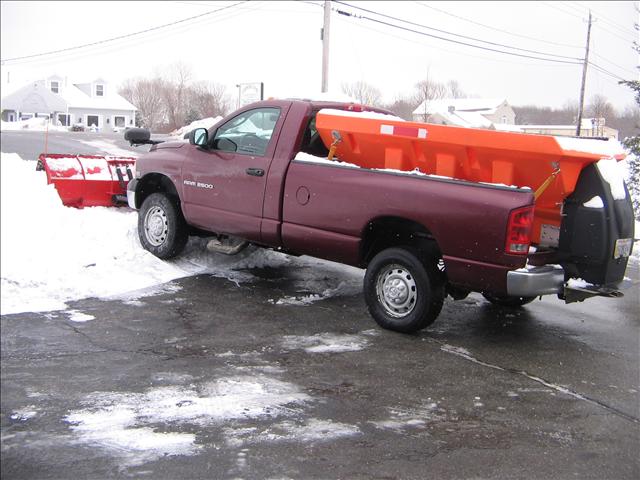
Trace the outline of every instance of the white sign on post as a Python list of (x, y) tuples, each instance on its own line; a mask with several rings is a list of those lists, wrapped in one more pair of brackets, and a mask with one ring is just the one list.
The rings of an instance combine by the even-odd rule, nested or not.
[(263, 99), (264, 89), (264, 82), (258, 82), (256, 83), (248, 83), (238, 84), (237, 86), (239, 90), (238, 93), (238, 109), (246, 105)]

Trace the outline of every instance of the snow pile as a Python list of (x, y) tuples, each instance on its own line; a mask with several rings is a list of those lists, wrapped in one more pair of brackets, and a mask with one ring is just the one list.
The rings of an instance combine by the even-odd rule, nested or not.
[(586, 138), (579, 138), (559, 136), (552, 137), (557, 141), (558, 145), (564, 150), (576, 151), (581, 152), (602, 155), (603, 158), (610, 158), (625, 153), (625, 149), (619, 141), (612, 139), (606, 140), (602, 140)]
[(47, 185), (45, 172), (35, 172), (35, 162), (23, 162), (17, 155), (3, 153), (1, 160), (1, 215), (0, 244), (1, 284), (1, 310), (2, 314), (26, 311), (42, 311), (66, 308), (65, 301), (94, 296), (100, 297), (162, 283), (188, 274), (181, 269), (159, 260), (139, 247), (136, 230), (137, 214), (129, 210), (98, 207), (80, 210), (64, 207), (53, 185)]
[(589, 201), (584, 203), (583, 206), (587, 208), (598, 209), (604, 208), (604, 204), (602, 198), (599, 196), (594, 196), (594, 197), (589, 200)]
[[(90, 297), (117, 298), (134, 303), (141, 297), (167, 291), (157, 286), (175, 279), (201, 273), (206, 273), (238, 283), (255, 281), (257, 277), (246, 270), (254, 268), (296, 266), (291, 273), (296, 290), (316, 301), (334, 296), (355, 294), (361, 291), (363, 270), (306, 257), (295, 258), (273, 251), (250, 248), (235, 256), (213, 254), (206, 249), (207, 239), (191, 238), (182, 256), (172, 261), (160, 260), (142, 248), (137, 235), (137, 212), (124, 208), (97, 207), (81, 209), (64, 207), (53, 185), (47, 185), (45, 171), (35, 172), (35, 162), (22, 160), (18, 155), (3, 153), (0, 162), (0, 269), (0, 314), (67, 309), (66, 302)], [(274, 303), (285, 305), (292, 303), (291, 296), (281, 300), (275, 299)], [(88, 321), (87, 317), (72, 314), (71, 321)]]
[(378, 333), (374, 329), (356, 334), (346, 334), (340, 335), (329, 333), (323, 333), (310, 336), (284, 336), (282, 346), (288, 350), (293, 350), (302, 349), (309, 353), (339, 353), (359, 351), (367, 347), (371, 341), (368, 338)]
[(183, 138), (186, 134), (197, 128), (204, 128), (209, 129), (221, 120), (224, 117), (219, 116), (215, 117), (210, 117), (194, 121), (189, 124), (171, 132), (169, 136)]
[(610, 186), (611, 192), (614, 200), (622, 200), (626, 198), (626, 194), (624, 184), (624, 177), (625, 173), (622, 165), (621, 165), (613, 158), (599, 160), (596, 165), (602, 177)]
[[(184, 432), (190, 425), (206, 426), (251, 419), (264, 419), (290, 416), (295, 413), (295, 407), (301, 407), (312, 399), (295, 385), (264, 376), (232, 376), (195, 386), (166, 386), (150, 389), (142, 393), (95, 392), (84, 399), (84, 408), (72, 411), (64, 418), (81, 441), (96, 446), (101, 447), (122, 458), (124, 464), (130, 466), (139, 465), (169, 455), (195, 455), (201, 448), (195, 443), (196, 434)], [(158, 431), (158, 424), (165, 426), (164, 431)]]
[(253, 443), (281, 442), (314, 443), (329, 441), (342, 437), (353, 436), (363, 434), (358, 427), (328, 420), (323, 420), (312, 418), (304, 423), (297, 421), (285, 421), (270, 426), (263, 431), (257, 432), (258, 428), (235, 429), (226, 429), (224, 433), (228, 436), (227, 443), (232, 446), (239, 447)]
[(26, 129), (32, 131), (68, 131), (70, 127), (59, 126), (50, 124), (48, 118), (34, 117), (30, 119), (21, 121), (11, 122), (0, 121), (0, 131), (14, 131)]

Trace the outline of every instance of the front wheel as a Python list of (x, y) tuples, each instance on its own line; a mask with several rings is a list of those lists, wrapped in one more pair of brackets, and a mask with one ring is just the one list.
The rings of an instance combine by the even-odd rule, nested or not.
[(520, 307), (525, 305), (534, 301), (536, 297), (518, 296), (502, 296), (494, 295), (487, 293), (483, 293), (484, 298), (493, 304), (500, 306), (514, 308)]
[(422, 329), (433, 323), (441, 311), (445, 295), (444, 283), (434, 263), (422, 262), (414, 249), (394, 247), (384, 250), (376, 255), (368, 266), (364, 279), (364, 295), (370, 313), (376, 322), (383, 328), (405, 333), (411, 333)]
[(188, 239), (188, 233), (187, 226), (179, 206), (169, 197), (163, 193), (153, 193), (145, 199), (140, 210), (138, 220), (138, 233), (140, 241), (143, 247), (161, 259), (171, 258), (179, 254), (184, 248)]

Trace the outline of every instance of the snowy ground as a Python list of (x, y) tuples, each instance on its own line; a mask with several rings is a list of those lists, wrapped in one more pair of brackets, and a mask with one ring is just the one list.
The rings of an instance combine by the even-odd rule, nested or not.
[(69, 131), (69, 127), (51, 125), (47, 118), (41, 118), (35, 117), (31, 119), (13, 122), (8, 122), (0, 121), (0, 130), (5, 131), (17, 131), (21, 130), (42, 131)]
[[(1, 314), (66, 309), (66, 302), (89, 297), (106, 298), (121, 295), (135, 301), (137, 297), (157, 292), (160, 285), (173, 279), (203, 273), (226, 278), (238, 283), (250, 282), (255, 278), (247, 269), (287, 265), (296, 266), (313, 266), (313, 276), (294, 279), (300, 295), (273, 299), (276, 305), (307, 305), (332, 296), (357, 293), (361, 288), (362, 270), (305, 257), (295, 258), (273, 251), (254, 249), (232, 257), (207, 252), (203, 239), (191, 239), (184, 254), (172, 261), (159, 260), (141, 247), (137, 234), (137, 213), (125, 208), (87, 208), (80, 210), (63, 206), (53, 186), (47, 185), (45, 173), (35, 171), (34, 162), (23, 161), (17, 154), (3, 154), (1, 160), (1, 295), (0, 310)], [(635, 247), (633, 256), (640, 257), (640, 247)], [(636, 232), (640, 231), (640, 224), (636, 223)]]

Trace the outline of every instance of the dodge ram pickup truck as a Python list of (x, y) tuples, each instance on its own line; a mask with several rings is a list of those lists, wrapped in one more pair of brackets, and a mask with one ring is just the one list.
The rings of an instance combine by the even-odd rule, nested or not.
[[(254, 103), (232, 113), (211, 128), (191, 131), (187, 141), (157, 143), (151, 140), (147, 131), (132, 128), (124, 136), (133, 144), (153, 143), (149, 152), (137, 160), (135, 177), (127, 186), (128, 206), (139, 210), (138, 231), (142, 246), (163, 260), (180, 254), (191, 234), (212, 236), (211, 249), (233, 254), (249, 243), (296, 255), (309, 255), (366, 269), (363, 290), (369, 312), (381, 327), (409, 333), (429, 326), (440, 313), (446, 295), (460, 300), (473, 291), (482, 293), (492, 303), (514, 307), (523, 305), (542, 295), (555, 294), (570, 303), (596, 295), (618, 296), (633, 242), (633, 212), (626, 186), (608, 175), (597, 159), (561, 148), (553, 137), (527, 135), (405, 122), (382, 110), (345, 103), (300, 100), (271, 100)], [(527, 185), (528, 171), (534, 179), (545, 177), (543, 184)], [(358, 165), (347, 161), (355, 158), (367, 161)], [(540, 173), (543, 165), (553, 174)], [(410, 156), (415, 163), (402, 164)]]

